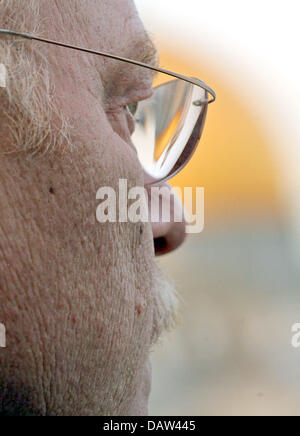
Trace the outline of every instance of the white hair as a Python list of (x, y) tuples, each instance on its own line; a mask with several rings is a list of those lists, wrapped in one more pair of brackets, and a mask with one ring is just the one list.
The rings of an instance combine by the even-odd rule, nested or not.
[[(10, 153), (24, 151), (30, 156), (42, 153), (70, 143), (70, 128), (61, 112), (54, 103), (53, 98), (54, 89), (49, 77), (48, 68), (48, 63), (44, 56), (36, 49), (36, 45), (25, 39), (8, 36), (0, 35), (0, 62), (5, 65), (7, 73), (6, 88), (0, 88), (0, 128), (5, 134), (0, 139), (0, 153)], [(23, 0), (0, 0), (0, 28), (18, 29), (30, 33), (39, 34), (40, 20), (39, 11), (41, 0), (26, 0), (26, 7)]]
[(182, 302), (181, 298), (177, 292), (174, 285), (171, 282), (160, 269), (156, 263), (155, 266), (155, 270), (153, 280), (154, 280), (155, 304), (153, 324), (152, 346), (156, 344), (159, 340), (162, 341), (163, 337), (163, 333), (167, 333), (172, 331), (175, 328), (179, 321), (180, 310), (179, 309)]

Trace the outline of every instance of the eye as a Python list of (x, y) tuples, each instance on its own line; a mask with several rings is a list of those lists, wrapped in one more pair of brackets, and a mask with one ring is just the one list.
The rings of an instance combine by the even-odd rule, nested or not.
[(128, 110), (131, 114), (133, 116), (136, 114), (138, 106), (138, 102), (136, 102), (134, 103), (128, 104), (127, 107)]

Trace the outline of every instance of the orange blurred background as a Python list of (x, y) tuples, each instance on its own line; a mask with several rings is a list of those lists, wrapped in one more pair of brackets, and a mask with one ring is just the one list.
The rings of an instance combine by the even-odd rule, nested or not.
[[(264, 0), (260, 2), (214, 1), (208, 4), (191, 0), (185, 2), (173, 1), (169, 16), (164, 15), (167, 9), (166, 3), (137, 0), (137, 6), (160, 53), (160, 65), (168, 69), (203, 80), (216, 91), (217, 101), (209, 106), (207, 121), (200, 144), (192, 160), (171, 182), (173, 186), (200, 186), (205, 188), (205, 229), (200, 235), (189, 235), (186, 243), (178, 250), (160, 259), (159, 263), (176, 286), (183, 302), (179, 327), (153, 352), (153, 384), (150, 413), (156, 415), (300, 415), (300, 351), (291, 347), (291, 326), (300, 320), (299, 276), (300, 232), (300, 208), (297, 200), (300, 193), (300, 179), (298, 173), (299, 153), (296, 140), (299, 129), (292, 103), (299, 99), (300, 93), (288, 93), (289, 84), (297, 91), (289, 73), (298, 71), (286, 59), (294, 60), (292, 41), (296, 2), (287, 0), (288, 5), (279, 1), (271, 4)], [(283, 50), (273, 44), (279, 24), (287, 29), (281, 36)], [(228, 26), (236, 26), (237, 33), (225, 40)], [(247, 64), (240, 53), (254, 56)], [(274, 68), (275, 63), (282, 58), (283, 69)], [(196, 16), (200, 24), (194, 26)], [(278, 82), (286, 87), (278, 88)], [(209, 33), (210, 25), (215, 31)]]
[(280, 182), (272, 150), (271, 140), (264, 133), (263, 127), (254, 114), (249, 111), (245, 102), (241, 100), (236, 92), (213, 71), (207, 70), (205, 62), (193, 59), (183, 53), (178, 54), (167, 48), (166, 40), (159, 49), (161, 65), (165, 66), (174, 71), (179, 71), (183, 74), (195, 77), (209, 77), (209, 84), (217, 93), (217, 102), (209, 107), (208, 116), (201, 142), (193, 158), (185, 169), (172, 179), (171, 184), (175, 186), (204, 186), (206, 194), (205, 207), (205, 214), (208, 221), (215, 220), (222, 220), (230, 215), (256, 216), (261, 214), (280, 215), (281, 207), (281, 201)]

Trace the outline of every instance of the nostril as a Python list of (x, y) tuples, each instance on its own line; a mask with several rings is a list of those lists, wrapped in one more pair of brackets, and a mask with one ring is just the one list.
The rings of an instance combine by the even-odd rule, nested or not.
[(184, 242), (186, 236), (184, 223), (172, 223), (167, 232), (164, 232), (164, 234), (158, 235), (153, 238), (154, 242), (155, 255), (163, 255), (175, 250)]
[[(183, 242), (186, 236), (185, 229), (186, 223), (184, 219), (183, 207), (177, 196), (172, 192), (171, 188), (167, 183), (161, 186), (165, 191), (158, 190), (153, 193), (151, 187), (151, 192), (148, 198), (148, 204), (150, 213), (154, 247), (155, 251), (155, 255), (164, 255), (178, 248)], [(164, 214), (164, 210), (169, 211), (168, 220)], [(152, 214), (154, 210), (156, 215)], [(181, 216), (181, 220), (177, 219)], [(156, 219), (152, 218), (156, 216)]]
[(157, 237), (159, 238), (154, 238), (154, 243), (155, 255), (160, 255), (166, 253), (168, 250), (168, 245), (166, 239), (163, 237)]

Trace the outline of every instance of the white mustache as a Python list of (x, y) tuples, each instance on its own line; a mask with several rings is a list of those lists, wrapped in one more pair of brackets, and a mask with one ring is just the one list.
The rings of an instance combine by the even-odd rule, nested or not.
[(180, 299), (174, 286), (166, 277), (159, 267), (155, 263), (156, 267), (153, 279), (155, 290), (155, 305), (153, 317), (153, 328), (152, 345), (154, 345), (163, 334), (165, 332), (169, 332), (174, 329), (178, 322), (179, 303)]

